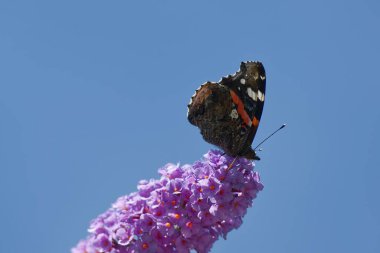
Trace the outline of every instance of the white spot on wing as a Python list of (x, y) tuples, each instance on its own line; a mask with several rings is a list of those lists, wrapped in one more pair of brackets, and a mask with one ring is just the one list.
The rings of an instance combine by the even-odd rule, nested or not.
[(258, 95), (257, 95), (259, 100), (262, 101), (264, 101), (265, 98), (264, 93), (262, 93), (259, 89), (258, 91)]
[(266, 78), (267, 77), (263, 76), (260, 75), (261, 80), (265, 80)]
[(247, 90), (248, 96), (254, 100), (255, 101), (257, 101), (257, 94), (249, 87)]
[(240, 78), (240, 83), (244, 85), (246, 82), (246, 81), (243, 77), (241, 80)]
[(233, 109), (230, 114), (230, 117), (234, 119), (237, 119), (239, 116), (236, 109)]

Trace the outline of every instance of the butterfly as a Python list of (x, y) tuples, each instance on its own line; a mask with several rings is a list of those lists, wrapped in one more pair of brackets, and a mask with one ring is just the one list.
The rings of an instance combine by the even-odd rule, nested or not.
[(241, 63), (240, 68), (235, 74), (224, 77), (218, 82), (206, 82), (199, 87), (191, 98), (188, 108), (188, 112), (187, 117), (190, 123), (198, 127), (204, 140), (223, 149), (226, 154), (237, 157), (243, 157), (253, 160), (260, 160), (251, 146), (256, 134), (259, 125), (263, 110), (265, 98), (266, 79), (265, 70), (262, 63), (249, 61)]

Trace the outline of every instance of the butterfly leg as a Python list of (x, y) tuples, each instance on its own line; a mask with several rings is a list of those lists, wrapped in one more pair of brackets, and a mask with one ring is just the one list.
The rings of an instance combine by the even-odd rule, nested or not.
[(227, 169), (228, 172), (232, 167), (238, 157), (239, 156), (236, 156)]

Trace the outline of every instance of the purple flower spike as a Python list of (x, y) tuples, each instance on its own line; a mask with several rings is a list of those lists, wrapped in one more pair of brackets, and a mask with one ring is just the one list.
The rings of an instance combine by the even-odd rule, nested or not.
[(206, 253), (210, 251), (214, 242), (220, 237), (226, 238), (228, 233), (242, 224), (242, 219), (259, 191), (263, 189), (258, 173), (253, 170), (254, 166), (251, 161), (244, 158), (238, 158), (230, 170), (228, 168), (234, 158), (224, 155), (219, 151), (209, 151), (202, 161), (198, 161), (191, 165), (178, 166), (170, 163), (158, 170), (161, 176), (160, 180), (141, 180), (138, 185), (138, 192), (118, 198), (111, 208), (92, 221), (89, 230), (89, 235), (86, 240), (82, 240), (70, 252), (78, 253), (188, 253), (192, 250), (202, 253)]

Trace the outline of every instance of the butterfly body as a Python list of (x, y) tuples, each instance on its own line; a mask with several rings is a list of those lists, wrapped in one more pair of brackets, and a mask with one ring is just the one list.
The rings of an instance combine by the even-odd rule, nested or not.
[(217, 83), (211, 82), (207, 82), (199, 87), (191, 99), (188, 109), (188, 121), (199, 128), (203, 137), (206, 141), (223, 149), (225, 153), (231, 156), (236, 156), (259, 160), (251, 146), (257, 130), (262, 114), (265, 97), (265, 91), (266, 79), (264, 67), (260, 62), (242, 62), (239, 71), (232, 75), (223, 78)]

